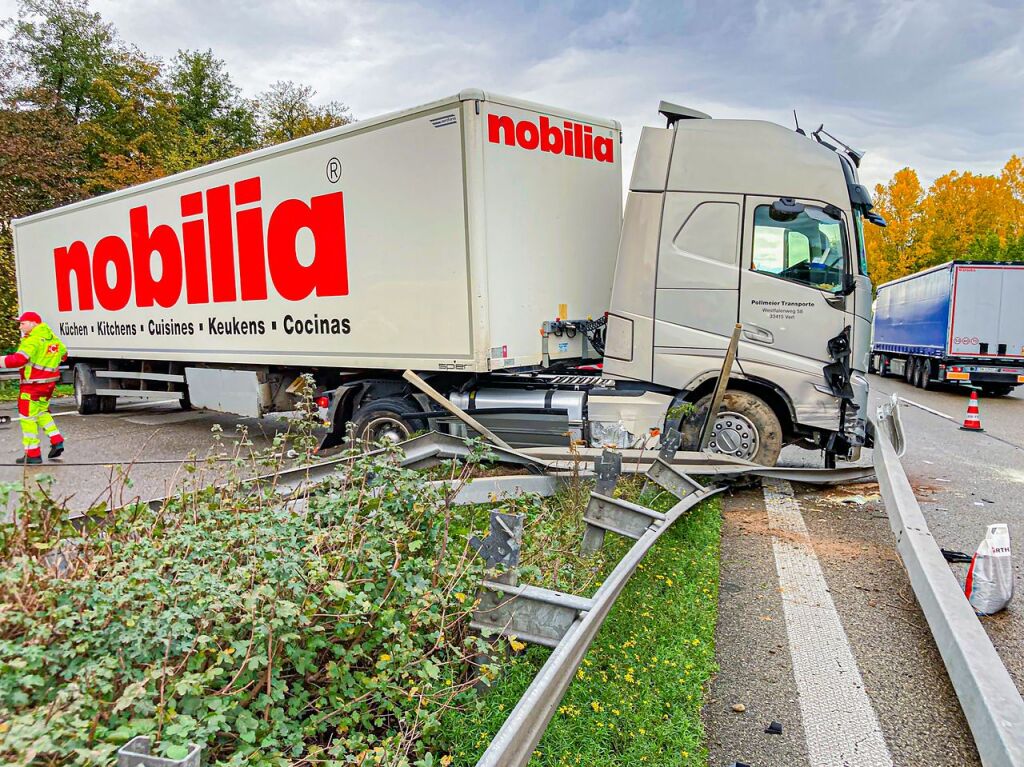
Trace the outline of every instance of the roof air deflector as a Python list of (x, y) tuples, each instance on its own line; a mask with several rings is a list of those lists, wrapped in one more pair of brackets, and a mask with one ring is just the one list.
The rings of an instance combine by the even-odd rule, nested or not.
[(659, 107), (659, 113), (666, 117), (667, 121), (667, 127), (671, 127), (680, 120), (685, 119), (711, 119), (709, 115), (700, 111), (669, 102), (665, 101), (661, 101)]

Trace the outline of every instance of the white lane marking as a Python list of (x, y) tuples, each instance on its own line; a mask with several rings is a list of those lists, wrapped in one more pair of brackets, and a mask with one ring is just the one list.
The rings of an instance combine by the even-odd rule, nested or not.
[(960, 423), (957, 419), (949, 415), (933, 409), (915, 401), (902, 397), (898, 397), (902, 402), (947, 420), (954, 423)]
[(809, 538), (803, 518), (789, 482), (765, 479), (763, 487), (770, 528), (784, 535), (773, 537), (773, 546), (795, 679), (799, 693), (799, 704), (807, 742), (810, 767), (891, 767), (893, 763), (854, 657)]

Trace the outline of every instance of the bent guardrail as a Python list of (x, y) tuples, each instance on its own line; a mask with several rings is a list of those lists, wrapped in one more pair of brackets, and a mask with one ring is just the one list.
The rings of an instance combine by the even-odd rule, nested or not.
[(983, 764), (987, 767), (1019, 767), (1024, 764), (1024, 701), (931, 535), (926, 522), (899, 459), (890, 434), (902, 435), (897, 410), (893, 407), (879, 409), (874, 456), (876, 474), (900, 555), (919, 603), (928, 623), (970, 728)]

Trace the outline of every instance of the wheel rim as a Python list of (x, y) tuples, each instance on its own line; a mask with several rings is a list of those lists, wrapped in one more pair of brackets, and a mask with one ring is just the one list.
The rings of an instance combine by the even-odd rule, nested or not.
[(732, 456), (749, 461), (758, 453), (760, 438), (756, 426), (745, 416), (736, 412), (724, 412), (719, 414), (712, 428), (712, 435), (708, 445), (709, 449), (714, 452)]
[(367, 423), (362, 432), (362, 439), (365, 444), (377, 444), (381, 442), (396, 444), (407, 439), (411, 433), (407, 425), (399, 419), (391, 416), (377, 416)]

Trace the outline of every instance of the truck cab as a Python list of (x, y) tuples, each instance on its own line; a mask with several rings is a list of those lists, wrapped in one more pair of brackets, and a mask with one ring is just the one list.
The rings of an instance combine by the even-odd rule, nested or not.
[(674, 393), (675, 404), (692, 403), (698, 416), (683, 422), (699, 423), (706, 412), (736, 323), (743, 326), (723, 408), (714, 425), (713, 449), (772, 465), (785, 443), (824, 450), (827, 458), (848, 457), (869, 440), (866, 415), (872, 295), (861, 228), (866, 215), (881, 223), (855, 173), (859, 155), (770, 122), (713, 119), (692, 110), (662, 104), (667, 128), (644, 128), (629, 187), (608, 318), (603, 372), (624, 387), (648, 383)]

